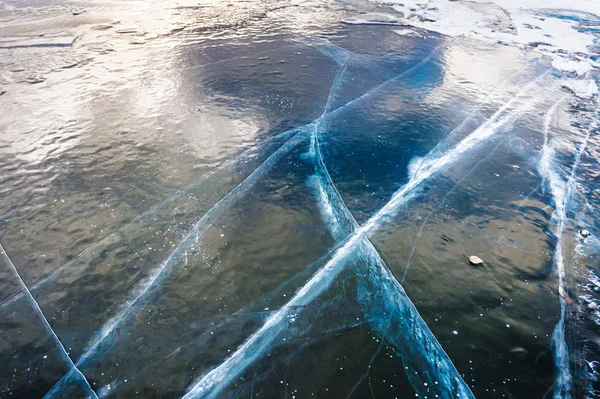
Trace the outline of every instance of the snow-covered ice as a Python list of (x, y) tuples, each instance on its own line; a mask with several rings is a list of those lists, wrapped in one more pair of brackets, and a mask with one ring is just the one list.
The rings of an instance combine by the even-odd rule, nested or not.
[[(586, 60), (563, 60), (570, 53), (577, 53), (586, 56), (593, 55), (594, 36), (591, 32), (600, 26), (598, 20), (600, 13), (600, 2), (588, 0), (579, 0), (570, 2), (530, 0), (519, 1), (513, 0), (496, 0), (492, 2), (481, 0), (470, 1), (422, 0), (384, 0), (377, 3), (391, 6), (400, 16), (400, 23), (454, 37), (469, 37), (488, 42), (512, 45), (524, 48), (531, 48), (549, 55), (559, 60), (555, 66), (562, 71), (573, 71), (580, 75), (593, 68), (593, 64)], [(586, 32), (579, 28), (578, 19), (597, 20), (586, 25)], [(377, 23), (364, 16), (353, 18), (354, 23)]]
[(594, 80), (589, 79), (587, 80), (576, 80), (570, 79), (563, 82), (562, 86), (568, 89), (574, 93), (577, 97), (584, 98), (590, 98), (598, 94), (598, 89), (597, 85)]
[(343, 23), (350, 24), (375, 24), (396, 25), (400, 24), (399, 18), (393, 15), (381, 13), (370, 13), (361, 15), (355, 18), (350, 18), (342, 20)]
[(592, 70), (593, 68), (592, 64), (587, 60), (571, 60), (563, 58), (555, 58), (552, 63), (553, 67), (561, 71), (573, 73), (579, 76), (583, 75), (587, 72)]

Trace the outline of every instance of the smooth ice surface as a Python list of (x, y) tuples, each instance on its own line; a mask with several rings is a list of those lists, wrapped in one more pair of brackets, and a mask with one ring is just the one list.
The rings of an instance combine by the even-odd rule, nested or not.
[[(468, 2), (274, 1), (163, 4), (159, 2), (55, 4), (0, 3), (2, 70), (0, 77), (0, 178), (0, 365), (0, 397), (173, 397), (196, 398), (279, 397), (414, 397), (471, 398), (592, 397), (599, 392), (600, 242), (600, 172), (597, 57), (598, 21), (595, 2)], [(472, 254), (484, 260), (483, 266), (469, 265)]]

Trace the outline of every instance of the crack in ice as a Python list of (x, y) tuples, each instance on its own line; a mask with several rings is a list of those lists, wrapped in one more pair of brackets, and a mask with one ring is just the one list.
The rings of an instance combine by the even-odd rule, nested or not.
[(81, 364), (87, 358), (121, 325), (126, 318), (136, 314), (137, 310), (145, 305), (145, 299), (150, 291), (162, 281), (168, 274), (173, 265), (181, 260), (185, 252), (192, 242), (198, 240), (204, 233), (221, 214), (224, 209), (239, 199), (243, 193), (247, 191), (280, 159), (308, 136), (307, 130), (314, 124), (318, 124), (326, 115), (330, 117), (355, 104), (386, 84), (385, 83), (364, 94), (360, 97), (347, 103), (343, 106), (321, 117), (317, 121), (299, 128), (300, 132), (295, 134), (233, 190), (224, 197), (200, 219), (188, 234), (177, 246), (160, 268), (154, 271), (153, 275), (137, 287), (135, 297), (129, 301), (122, 307), (122, 311), (110, 321), (104, 325), (99, 335), (80, 358), (77, 364)]
[[(342, 260), (353, 250), (354, 246), (366, 239), (377, 229), (381, 220), (396, 213), (399, 207), (408, 201), (412, 192), (431, 176), (456, 161), (463, 154), (494, 135), (501, 126), (508, 121), (510, 117), (500, 118), (515, 102), (549, 72), (548, 70), (521, 89), (516, 96), (502, 107), (489, 119), (452, 149), (432, 159), (425, 158), (409, 181), (393, 195), (390, 201), (366, 222), (337, 246), (330, 260), (320, 269), (313, 276), (279, 311), (269, 318), (261, 328), (247, 339), (231, 356), (193, 385), (183, 398), (193, 398), (206, 394), (210, 397), (218, 395), (228, 382), (262, 355), (265, 350), (272, 344), (284, 327), (284, 321), (287, 316), (294, 308), (311, 302), (331, 285), (333, 281), (342, 270)], [(464, 397), (472, 397), (469, 390)]]
[[(566, 292), (565, 280), (565, 270), (563, 248), (563, 240), (567, 217), (568, 203), (571, 197), (574, 183), (582, 154), (585, 150), (594, 127), (589, 127), (580, 148), (576, 152), (574, 161), (568, 178), (565, 182), (552, 166), (556, 166), (553, 160), (555, 149), (551, 146), (552, 142), (547, 139), (552, 118), (558, 106), (564, 100), (564, 96), (552, 106), (546, 114), (544, 124), (544, 144), (542, 150), (542, 156), (538, 165), (538, 170), (544, 181), (548, 182), (554, 203), (555, 209), (551, 217), (555, 221), (556, 227), (555, 235), (556, 241), (553, 258), (553, 271), (557, 274), (559, 291)], [(569, 350), (565, 340), (565, 332), (566, 300), (561, 293), (559, 297), (560, 309), (560, 318), (553, 331), (551, 341), (554, 352), (556, 374), (554, 386), (554, 399), (570, 398), (573, 385), (573, 378), (570, 371), (569, 362)]]
[(422, 234), (424, 227), (428, 222), (431, 216), (440, 209), (444, 205), (447, 198), (460, 184), (463, 181), (475, 171), (481, 164), (489, 159), (496, 151), (500, 146), (503, 142), (499, 142), (493, 149), (492, 151), (479, 161), (466, 173), (462, 176), (444, 196), (438, 205), (430, 212), (428, 214), (420, 226), (410, 251), (406, 266), (401, 280), (401, 284), (404, 284), (405, 280), (413, 258), (419, 240)]
[[(281, 134), (290, 134), (297, 130), (284, 144), (233, 190), (224, 197), (199, 220), (191, 231), (178, 245), (161, 267), (153, 271), (151, 276), (136, 287), (134, 297), (121, 307), (121, 311), (114, 317), (103, 325), (98, 336), (89, 344), (87, 349), (80, 357), (76, 365), (80, 366), (96, 352), (114, 332), (127, 318), (135, 316), (141, 307), (146, 303), (148, 294), (169, 274), (174, 262), (181, 260), (187, 248), (192, 241), (192, 237), (200, 237), (206, 229), (217, 219), (224, 209), (225, 205), (229, 205), (239, 198), (243, 192), (248, 190), (266, 171), (266, 167), (274, 166), (275, 162), (310, 135), (305, 131), (320, 120), (334, 116), (348, 108), (356, 105), (393, 82), (430, 61), (441, 45), (433, 50), (428, 56), (407, 70), (375, 87), (357, 98), (330, 112), (323, 115), (317, 120), (298, 128)], [(54, 386), (48, 394), (59, 392), (60, 388), (60, 383)], [(64, 383), (67, 379), (66, 374), (61, 381)]]
[[(422, 334), (422, 339), (415, 342), (411, 341), (407, 352), (411, 354), (413, 359), (419, 359), (422, 353), (429, 353), (433, 354), (420, 359), (424, 369), (428, 368), (431, 373), (424, 373), (432, 378), (427, 381), (432, 385), (437, 382), (442, 382), (441, 391), (446, 390), (445, 394), (458, 391), (461, 397), (473, 397), (469, 389), (458, 373), (455, 367), (410, 300), (387, 266), (370, 240), (365, 237), (362, 243), (365, 249), (367, 259), (372, 259), (382, 274), (386, 276), (386, 282), (392, 282), (392, 294), (398, 299), (396, 303), (402, 304), (408, 311), (415, 321), (414, 329), (419, 330)], [(349, 233), (356, 231), (360, 226), (347, 207), (333, 181), (325, 164), (320, 147), (320, 137), (322, 123), (317, 123), (313, 132), (310, 151), (315, 165), (318, 203), (323, 214), (323, 217), (330, 227), (332, 236), (338, 241), (347, 237)], [(349, 59), (344, 64), (332, 86), (324, 114), (327, 112), (328, 106), (338, 84), (345, 72)], [(416, 392), (420, 392), (422, 388), (421, 384), (413, 382), (411, 375), (423, 370), (416, 370), (410, 361), (406, 367), (406, 373)], [(453, 376), (449, 380), (435, 371), (437, 365), (443, 365), (444, 371)], [(370, 323), (374, 329), (383, 328), (377, 323)], [(349, 396), (357, 389), (363, 378), (353, 388)], [(380, 331), (383, 337), (389, 327), (383, 327), (384, 331)], [(395, 339), (389, 338), (394, 345), (399, 346)], [(379, 288), (383, 289), (386, 284), (381, 284)], [(344, 226), (348, 232), (343, 232)], [(367, 267), (372, 268), (370, 262)], [(338, 210), (337, 216), (334, 209)], [(392, 317), (390, 312), (390, 323)]]
[[(33, 288), (43, 284), (56, 274), (73, 262), (81, 258), (84, 254), (97, 247), (114, 235), (124, 231), (127, 228), (146, 217), (161, 206), (173, 199), (184, 194), (212, 176), (217, 172), (239, 160), (262, 147), (278, 139), (284, 139), (294, 134), (297, 130), (305, 128), (316, 122), (316, 120), (308, 124), (303, 125), (297, 128), (290, 129), (269, 138), (251, 146), (245, 150), (224, 162), (216, 168), (199, 177), (198, 179), (179, 190), (137, 215), (114, 231), (108, 234), (97, 241), (89, 245), (72, 258), (57, 267), (36, 280), (30, 283), (30, 287)], [(290, 45), (268, 50), (253, 54), (255, 56), (286, 48), (290, 48), (302, 46), (315, 46), (325, 55), (333, 59), (336, 63), (340, 63), (343, 55), (349, 57), (351, 53), (344, 49), (324, 39), (317, 40), (313, 39), (305, 43)], [(239, 56), (195, 66), (196, 67), (207, 66), (245, 58), (248, 56)], [(22, 290), (0, 303), (0, 308), (12, 302), (22, 295)]]
[[(172, 194), (163, 200), (148, 208), (114, 231), (103, 237), (96, 242), (88, 246), (76, 255), (56, 268), (37, 280), (30, 283), (30, 288), (33, 289), (47, 282), (54, 276), (62, 270), (81, 258), (85, 254), (101, 245), (110, 238), (124, 231), (135, 223), (141, 221), (154, 211), (175, 198), (184, 195), (226, 167), (240, 161), (244, 156), (248, 156), (251, 152), (255, 151), (268, 144), (279, 139), (288, 139), (296, 133), (299, 128), (294, 128), (283, 132), (260, 142), (247, 149), (226, 161), (213, 170), (206, 173), (196, 180), (188, 185)], [(24, 291), (20, 291), (0, 304), (0, 308), (4, 307), (22, 295)], [(302, 128), (307, 125), (299, 127)]]
[(23, 290), (27, 293), (27, 297), (43, 325), (45, 329), (51, 337), (64, 360), (70, 368), (69, 374), (73, 373), (76, 374), (83, 383), (93, 398), (98, 399), (98, 397), (86, 378), (74, 363), (56, 333), (52, 328), (46, 317), (26, 284), (14, 264), (1, 244), (0, 245), (0, 256), (2, 256), (5, 262), (10, 266), (18, 280)]

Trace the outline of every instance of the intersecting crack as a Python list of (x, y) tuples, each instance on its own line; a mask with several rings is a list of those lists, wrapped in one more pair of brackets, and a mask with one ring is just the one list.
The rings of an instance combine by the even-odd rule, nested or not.
[[(336, 60), (341, 67), (332, 85), (322, 116), (308, 125), (282, 133), (274, 138), (287, 140), (237, 186), (214, 205), (194, 226), (160, 267), (137, 287), (132, 298), (124, 304), (118, 314), (106, 323), (66, 376), (49, 392), (49, 396), (60, 393), (71, 376), (79, 371), (77, 367), (98, 356), (117, 339), (114, 334), (123, 324), (132, 320), (143, 308), (174, 266), (181, 262), (186, 252), (220, 216), (294, 148), (310, 138), (309, 155), (313, 162), (315, 173), (311, 180), (323, 218), (330, 228), (331, 234), (338, 243), (328, 254), (327, 261), (301, 288), (293, 297), (278, 310), (269, 315), (263, 326), (253, 334), (226, 360), (195, 383), (184, 397), (216, 397), (236, 377), (262, 356), (280, 334), (289, 315), (313, 301), (327, 289), (348, 266), (349, 258), (359, 262), (363, 278), (360, 285), (361, 295), (356, 299), (373, 329), (406, 356), (421, 368), (419, 377), (412, 377), (416, 370), (409, 369), (407, 374), (417, 394), (434, 391), (446, 397), (472, 398), (473, 394), (425, 323), (397, 280), (392, 274), (369, 239), (374, 232), (380, 229), (382, 220), (395, 216), (400, 208), (416, 197), (419, 187), (428, 179), (458, 160), (467, 153), (503, 130), (508, 123), (535, 103), (535, 99), (521, 100), (545, 78), (547, 71), (525, 86), (509, 101), (475, 130), (449, 149), (443, 148), (447, 141), (442, 142), (423, 159), (406, 184), (397, 191), (386, 205), (360, 226), (346, 206), (325, 165), (320, 147), (321, 135), (325, 133), (327, 122), (341, 113), (430, 61), (439, 47), (423, 60), (406, 71), (334, 110), (330, 107), (338, 87), (342, 84), (347, 66), (354, 55), (319, 41), (316, 46)], [(393, 335), (396, 328), (401, 331), (417, 331), (402, 337)], [(573, 179), (579, 159), (579, 154), (569, 182)], [(430, 383), (426, 391), (420, 383), (424, 380)], [(383, 309), (386, 316), (384, 323), (380, 313)]]

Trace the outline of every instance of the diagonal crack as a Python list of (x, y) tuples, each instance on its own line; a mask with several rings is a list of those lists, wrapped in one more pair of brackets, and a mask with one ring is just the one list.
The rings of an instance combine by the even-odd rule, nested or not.
[[(321, 120), (332, 117), (351, 107), (355, 106), (400, 78), (430, 61), (433, 56), (441, 46), (437, 46), (430, 55), (412, 67), (400, 74), (386, 81), (355, 99), (332, 111), (324, 113), (319, 119), (290, 132), (284, 132), (292, 135), (287, 141), (249, 176), (207, 212), (196, 224), (161, 266), (153, 271), (151, 277), (142, 282), (136, 287), (134, 297), (122, 306), (117, 315), (103, 325), (99, 334), (89, 345), (87, 350), (80, 357), (76, 365), (81, 366), (95, 353), (110, 346), (110, 342), (106, 342), (124, 322), (136, 316), (147, 302), (154, 291), (168, 275), (176, 263), (181, 260), (188, 247), (205, 233), (206, 229), (211, 226), (227, 207), (233, 204), (246, 192), (281, 158), (302, 141), (308, 137), (310, 128)], [(66, 377), (53, 387), (49, 393), (60, 392), (61, 386), (67, 380)]]
[(566, 292), (565, 277), (566, 278), (563, 249), (563, 238), (567, 221), (568, 204), (571, 198), (578, 168), (581, 161), (581, 156), (586, 150), (592, 132), (596, 126), (592, 125), (588, 129), (581, 147), (577, 150), (570, 173), (566, 181), (562, 179), (559, 173), (553, 168), (554, 164), (553, 160), (554, 150), (551, 146), (548, 137), (551, 119), (558, 105), (564, 100), (564, 96), (556, 102), (549, 110), (546, 115), (544, 129), (544, 145), (542, 151), (542, 156), (538, 165), (538, 169), (543, 181), (547, 181), (555, 204), (555, 209), (551, 217), (556, 223), (555, 235), (557, 239), (553, 256), (553, 270), (557, 275), (559, 292), (560, 312), (560, 318), (553, 331), (551, 339), (554, 354), (556, 373), (553, 399), (571, 398), (572, 394), (573, 380), (569, 365), (569, 351), (565, 338), (565, 321), (567, 302), (564, 296)]
[(22, 288), (27, 293), (27, 297), (43, 325), (45, 329), (51, 337), (64, 360), (70, 368), (69, 374), (74, 373), (83, 383), (93, 398), (98, 399), (98, 398), (95, 392), (91, 387), (88, 381), (71, 359), (64, 346), (51, 326), (36, 300), (22, 278), (16, 267), (0, 243), (0, 255), (4, 260), (12, 269)]
[[(306, 128), (317, 121), (316, 120), (300, 127), (287, 130), (254, 145), (221, 164), (215, 169), (203, 175), (193, 182), (184, 187), (137, 215), (114, 231), (110, 233), (86, 247), (73, 257), (34, 281), (30, 282), (30, 287), (34, 288), (44, 283), (57, 273), (79, 259), (85, 254), (97, 247), (110, 238), (125, 230), (146, 217), (166, 203), (174, 198), (181, 196), (214, 175), (217, 172), (228, 166), (240, 161), (243, 157), (247, 156), (252, 152), (276, 140), (290, 138), (297, 130)], [(351, 53), (344, 49), (329, 42), (323, 39), (321, 40), (310, 40), (297, 44), (289, 45), (267, 50), (253, 54), (255, 56), (268, 53), (286, 48), (292, 48), (302, 46), (315, 46), (325, 55), (331, 58), (339, 64), (341, 56), (349, 57)], [(186, 69), (191, 69), (223, 63), (245, 58), (247, 56), (238, 56), (226, 59), (194, 66)], [(20, 291), (0, 304), (0, 308), (6, 305), (19, 297), (24, 292)]]
[[(184, 398), (193, 398), (201, 396), (214, 397), (236, 376), (261, 356), (275, 340), (284, 327), (284, 320), (295, 307), (312, 301), (327, 289), (344, 268), (344, 262), (359, 243), (369, 242), (368, 237), (379, 229), (381, 220), (396, 213), (399, 208), (411, 200), (416, 189), (430, 177), (457, 160), (467, 152), (491, 137), (505, 124), (512, 119), (512, 115), (504, 115), (522, 96), (527, 94), (549, 71), (548, 70), (523, 87), (517, 94), (484, 123), (450, 150), (433, 157), (426, 157), (407, 183), (394, 194), (390, 201), (364, 224), (336, 246), (329, 261), (313, 275), (311, 279), (283, 306), (265, 322), (261, 328), (247, 339), (231, 356), (193, 385)], [(472, 397), (470, 390), (458, 382), (459, 389), (463, 397)], [(525, 104), (514, 111), (521, 111), (528, 108)], [(429, 154), (435, 154), (436, 147)]]
[[(366, 258), (368, 272), (387, 277), (380, 285), (380, 289), (388, 288), (397, 301), (414, 319), (413, 329), (420, 331), (420, 339), (412, 340), (413, 335), (408, 333), (410, 343), (407, 351), (412, 355), (412, 359), (420, 359), (420, 364), (430, 372), (423, 374), (429, 377), (428, 382), (432, 387), (437, 383), (441, 383), (441, 390), (463, 393), (462, 397), (472, 396), (466, 383), (462, 380), (455, 367), (412, 303), (383, 260), (376, 249), (368, 238), (363, 237), (361, 244), (365, 252), (362, 256)], [(326, 167), (320, 147), (320, 134), (325, 132), (324, 124), (319, 120), (315, 126), (311, 143), (311, 153), (315, 167), (318, 202), (324, 219), (333, 221), (329, 224), (333, 237), (339, 241), (356, 231), (360, 226), (348, 208), (333, 181)], [(422, 385), (419, 381), (415, 381), (413, 375), (423, 370), (416, 370), (414, 366), (415, 361), (406, 362), (405, 371), (416, 392), (422, 391)], [(339, 83), (345, 73), (350, 57), (343, 65), (332, 86), (329, 98), (325, 108), (324, 115)], [(372, 327), (385, 337), (392, 319), (391, 311), (387, 325), (382, 326), (377, 322), (371, 322)], [(448, 379), (435, 372), (441, 363), (452, 378)], [(368, 372), (356, 383), (349, 395), (349, 398), (368, 374)], [(379, 349), (369, 364), (369, 368), (375, 357), (381, 349), (384, 342), (383, 338)], [(399, 346), (397, 341), (391, 336), (389, 340)], [(422, 358), (421, 353), (427, 353), (431, 355)], [(390, 308), (388, 303), (381, 304)]]

